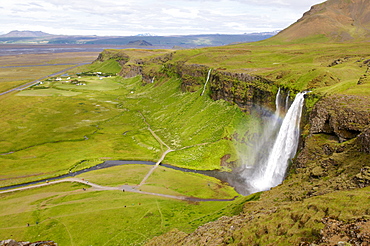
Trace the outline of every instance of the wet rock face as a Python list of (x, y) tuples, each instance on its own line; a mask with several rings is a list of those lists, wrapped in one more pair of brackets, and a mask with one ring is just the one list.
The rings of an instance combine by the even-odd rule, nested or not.
[[(338, 95), (327, 97), (319, 101), (315, 106), (310, 117), (310, 125), (311, 123), (310, 133), (314, 134), (321, 133), (325, 133), (333, 136), (337, 138), (340, 143), (354, 138), (358, 136), (368, 128), (370, 124), (370, 113), (367, 106), (369, 105), (370, 101), (369, 97), (351, 96)], [(363, 136), (365, 143), (369, 137)]]

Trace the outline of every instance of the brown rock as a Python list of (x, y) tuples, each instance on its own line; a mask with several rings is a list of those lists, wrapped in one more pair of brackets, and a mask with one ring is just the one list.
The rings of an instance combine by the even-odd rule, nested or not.
[(367, 129), (359, 135), (356, 141), (356, 145), (357, 143), (360, 147), (361, 152), (370, 153), (370, 128), (369, 128)]
[(356, 137), (368, 127), (370, 123), (370, 113), (367, 109), (367, 106), (370, 105), (370, 98), (367, 97), (357, 96), (337, 95), (335, 96), (325, 97), (318, 102), (313, 109), (310, 118), (310, 125), (311, 123), (310, 133), (314, 134), (319, 133), (324, 133), (335, 136), (340, 143)]

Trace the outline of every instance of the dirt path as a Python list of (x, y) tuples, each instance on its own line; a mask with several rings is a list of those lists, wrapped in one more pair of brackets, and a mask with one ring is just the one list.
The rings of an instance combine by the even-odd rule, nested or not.
[(163, 145), (164, 146), (167, 148), (162, 154), (160, 158), (156, 163), (150, 170), (142, 180), (139, 185), (139, 187), (143, 185), (152, 174), (155, 170), (160, 164), (164, 159), (167, 154), (174, 151), (182, 150), (198, 146), (206, 145), (210, 143), (205, 143), (195, 144), (190, 146), (186, 146), (175, 150), (170, 148), (170, 146), (165, 143), (151, 128), (150, 124), (147, 121), (144, 115), (140, 112), (139, 112), (144, 121), (147, 126), (147, 128), (153, 136), (161, 146), (161, 149)]
[(139, 187), (142, 186), (155, 170), (164, 159), (167, 154), (173, 151), (157, 134), (152, 130), (150, 125), (147, 121), (144, 115), (140, 112), (141, 117), (142, 115), (143, 120), (147, 126), (147, 128), (153, 136), (161, 146), (161, 149), (163, 145), (164, 146), (167, 148), (162, 154), (160, 158), (156, 163), (150, 170), (146, 175), (141, 182), (140, 181)]
[(29, 186), (17, 188), (9, 190), (0, 191), (0, 194), (3, 194), (12, 192), (25, 190), (37, 188), (55, 184), (66, 182), (76, 182), (84, 184), (90, 186), (94, 190), (101, 190), (108, 191), (117, 190), (125, 192), (131, 192), (143, 194), (147, 195), (151, 195), (180, 200), (191, 201), (233, 201), (236, 197), (229, 199), (208, 199), (192, 197), (182, 196), (177, 196), (157, 193), (141, 191), (138, 186), (123, 185), (118, 187), (104, 186), (89, 182), (89, 181), (77, 178), (67, 178), (65, 179), (48, 182), (43, 183)]
[(167, 154), (175, 150), (167, 149), (169, 150), (167, 150), (163, 153), (162, 154), (160, 158), (156, 163), (150, 170), (146, 175), (141, 182), (140, 181), (139, 187), (142, 186), (151, 175), (154, 171), (160, 164), (163, 160)]

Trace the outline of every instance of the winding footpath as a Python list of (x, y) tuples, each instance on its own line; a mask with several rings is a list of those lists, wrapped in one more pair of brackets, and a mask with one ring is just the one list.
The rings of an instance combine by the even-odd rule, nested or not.
[(156, 163), (150, 170), (140, 183), (138, 187), (142, 186), (160, 164), (164, 159), (167, 154), (173, 151), (157, 134), (152, 130), (150, 125), (146, 120), (146, 119), (142, 113), (140, 112), (144, 122), (147, 124), (147, 128), (155, 139), (159, 142), (161, 146), (165, 146), (167, 149), (162, 154), (160, 158)]

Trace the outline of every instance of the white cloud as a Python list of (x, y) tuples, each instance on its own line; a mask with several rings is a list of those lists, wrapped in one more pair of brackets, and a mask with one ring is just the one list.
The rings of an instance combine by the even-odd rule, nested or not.
[(39, 30), (55, 34), (112, 35), (134, 35), (140, 33), (153, 33), (159, 35), (183, 34), (218, 33), (242, 33), (279, 30), (285, 28), (302, 16), (305, 11), (309, 10), (310, 6), (322, 2), (318, 0), (307, 0), (303, 1), (291, 0), (168, 0), (127, 0), (123, 1), (111, 0), (62, 0), (24, 0), (20, 3), (16, 1), (0, 0), (1, 11), (0, 20), (0, 32), (4, 33), (13, 30)]

